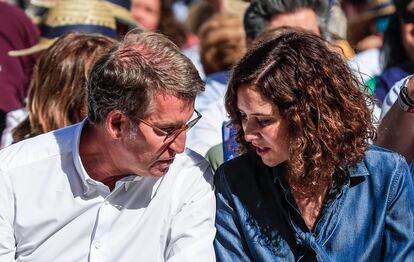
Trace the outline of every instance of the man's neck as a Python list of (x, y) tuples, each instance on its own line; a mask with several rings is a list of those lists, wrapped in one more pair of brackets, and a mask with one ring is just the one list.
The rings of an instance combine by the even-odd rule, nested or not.
[(101, 182), (110, 188), (111, 192), (113, 190), (117, 181), (127, 175), (123, 174), (116, 166), (113, 161), (110, 153), (112, 144), (109, 141), (106, 135), (105, 131), (101, 125), (97, 125), (85, 124), (81, 136), (79, 146), (79, 152), (82, 163), (88, 175), (93, 179)]

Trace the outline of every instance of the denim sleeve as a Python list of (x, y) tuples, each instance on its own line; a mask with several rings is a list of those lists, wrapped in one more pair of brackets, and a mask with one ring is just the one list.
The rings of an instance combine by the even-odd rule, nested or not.
[(412, 178), (408, 167), (404, 159), (399, 158), (397, 164), (397, 168), (390, 187), (389, 196), (387, 200), (387, 210), (385, 222), (385, 230), (383, 240), (383, 245), (382, 249), (383, 255), (383, 261), (414, 261), (414, 188)]
[(246, 243), (242, 236), (240, 223), (231, 198), (232, 194), (227, 181), (223, 166), (216, 172), (214, 179), (216, 194), (216, 226), (217, 232), (214, 244), (217, 261), (251, 261)]

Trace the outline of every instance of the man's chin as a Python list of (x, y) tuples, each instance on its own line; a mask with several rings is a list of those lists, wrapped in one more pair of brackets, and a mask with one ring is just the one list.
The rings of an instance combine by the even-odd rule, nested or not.
[(150, 172), (151, 176), (158, 177), (165, 175), (168, 172), (169, 168), (173, 162), (174, 160), (175, 159), (172, 159), (168, 160), (159, 160), (152, 164), (149, 169), (149, 174)]
[(150, 166), (149, 172), (151, 176), (156, 177), (160, 177), (165, 175), (168, 171), (170, 167), (170, 164), (157, 164), (151, 167)]

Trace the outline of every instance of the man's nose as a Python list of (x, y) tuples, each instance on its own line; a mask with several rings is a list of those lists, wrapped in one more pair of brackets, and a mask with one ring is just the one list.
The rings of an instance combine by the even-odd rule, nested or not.
[(177, 137), (173, 140), (169, 147), (174, 151), (177, 153), (181, 153), (184, 152), (186, 139), (186, 135), (187, 131), (185, 130), (181, 132), (180, 132)]

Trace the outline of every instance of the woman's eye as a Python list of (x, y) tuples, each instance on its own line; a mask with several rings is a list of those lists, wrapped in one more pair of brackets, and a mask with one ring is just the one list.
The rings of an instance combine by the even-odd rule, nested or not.
[(269, 119), (257, 119), (257, 123), (261, 126), (266, 126), (270, 124), (271, 124), (271, 120)]

